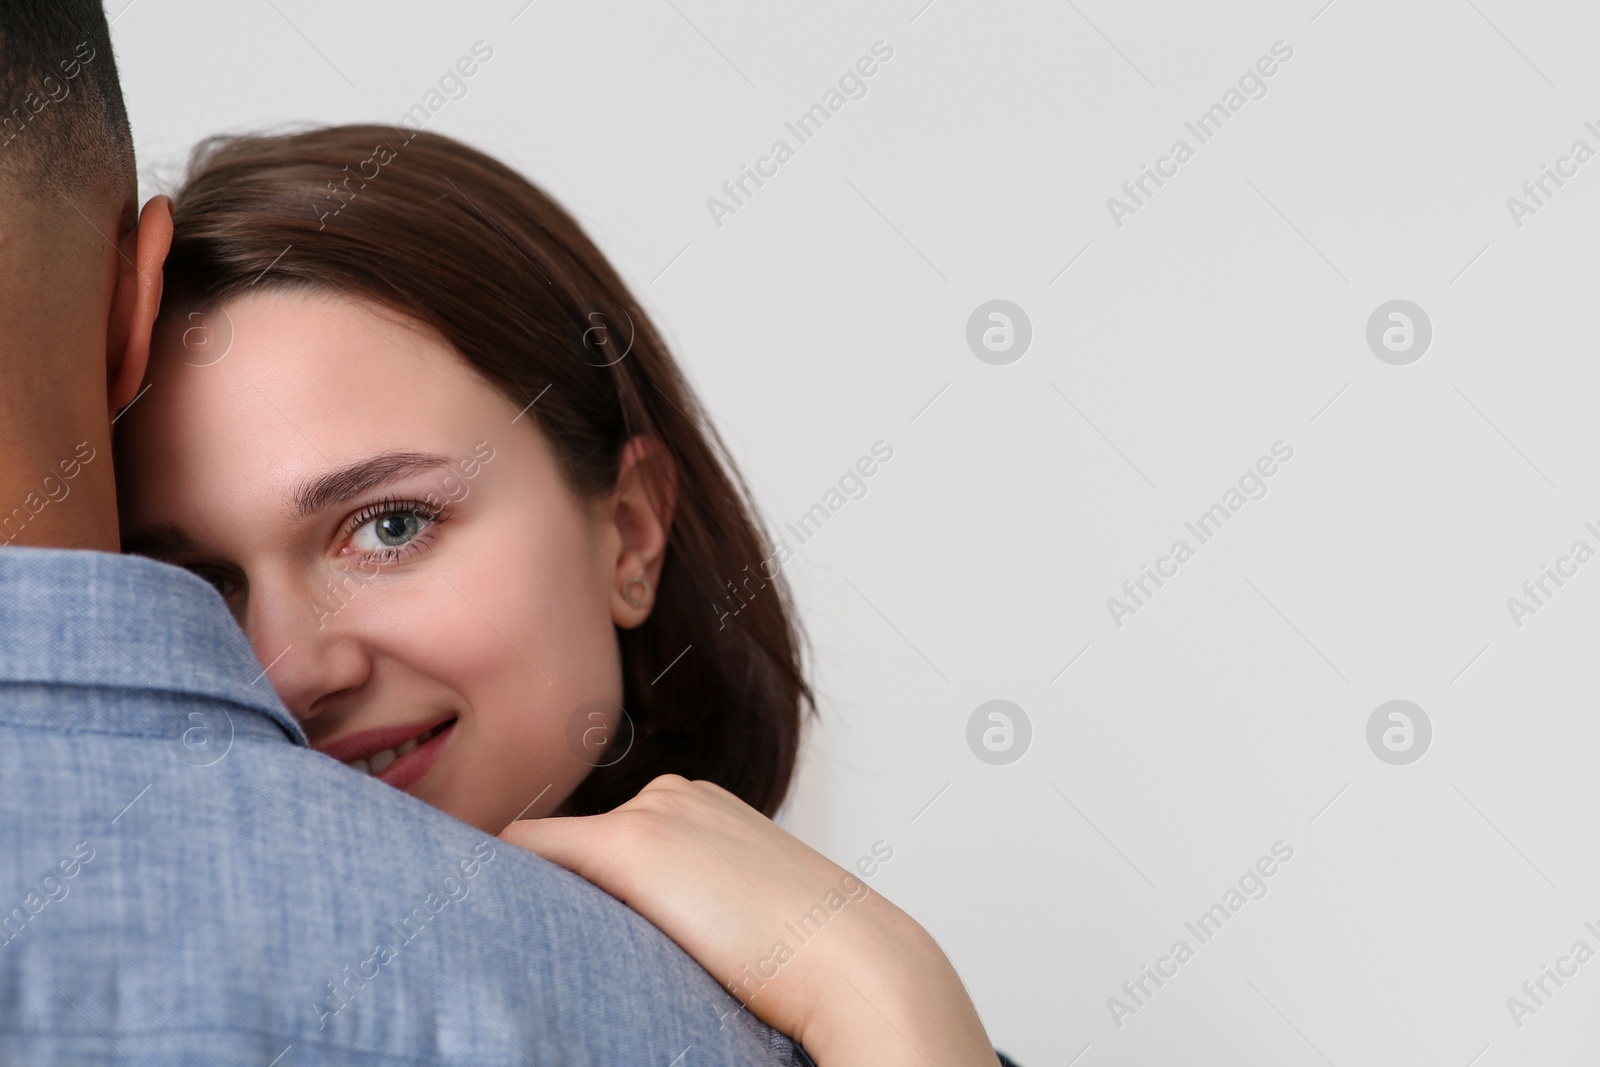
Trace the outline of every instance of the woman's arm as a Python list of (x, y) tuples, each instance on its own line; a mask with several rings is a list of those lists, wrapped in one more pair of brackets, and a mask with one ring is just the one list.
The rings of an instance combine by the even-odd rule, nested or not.
[(758, 1017), (801, 1043), (821, 1067), (904, 1065), (908, 1067), (992, 1067), (998, 1062), (974, 1007), (953, 967), (929, 934), (905, 912), (716, 784), (668, 775), (655, 779), (633, 799), (603, 816), (515, 821), (499, 836), (577, 872), (629, 905), (675, 940)]

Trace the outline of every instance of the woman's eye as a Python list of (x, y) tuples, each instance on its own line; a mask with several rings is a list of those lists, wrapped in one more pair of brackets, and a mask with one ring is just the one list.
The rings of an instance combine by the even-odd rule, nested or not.
[(393, 511), (380, 515), (358, 527), (352, 538), (352, 544), (360, 551), (377, 553), (404, 547), (414, 541), (431, 524), (430, 520), (410, 511)]
[(233, 596), (239, 590), (239, 584), (236, 579), (224, 572), (208, 567), (188, 567), (190, 571), (213, 586), (225, 600)]

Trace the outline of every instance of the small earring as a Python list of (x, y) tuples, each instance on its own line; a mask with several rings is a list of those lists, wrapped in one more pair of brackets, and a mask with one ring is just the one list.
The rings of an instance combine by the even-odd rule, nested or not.
[[(635, 608), (643, 607), (650, 602), (652, 594), (650, 582), (641, 575), (629, 579), (624, 586), (623, 594), (628, 603)], [(636, 583), (643, 586), (643, 593), (641, 598), (636, 600), (630, 591)]]

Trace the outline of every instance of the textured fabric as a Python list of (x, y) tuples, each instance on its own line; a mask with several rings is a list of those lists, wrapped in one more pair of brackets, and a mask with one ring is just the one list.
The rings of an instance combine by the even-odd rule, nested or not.
[(205, 582), (178, 568), (139, 558), (81, 551), (0, 548), (0, 1064), (296, 1067), (303, 1064), (790, 1064), (802, 1062), (794, 1045), (756, 1020), (656, 928), (584, 879), (484, 834), (309, 749), (218, 595)]

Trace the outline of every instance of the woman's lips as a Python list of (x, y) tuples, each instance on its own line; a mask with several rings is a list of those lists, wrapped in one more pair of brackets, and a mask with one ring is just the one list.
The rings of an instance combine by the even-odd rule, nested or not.
[(363, 773), (371, 775), (398, 789), (407, 790), (426, 774), (451, 737), (457, 717), (448, 715), (429, 722), (364, 731), (321, 746), (318, 750)]
[(452, 737), (456, 720), (451, 720), (426, 741), (407, 754), (397, 758), (387, 768), (374, 774), (378, 779), (401, 791), (408, 791), (425, 777)]

